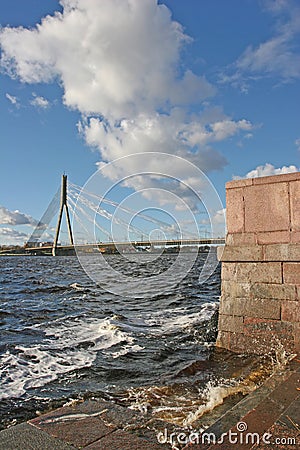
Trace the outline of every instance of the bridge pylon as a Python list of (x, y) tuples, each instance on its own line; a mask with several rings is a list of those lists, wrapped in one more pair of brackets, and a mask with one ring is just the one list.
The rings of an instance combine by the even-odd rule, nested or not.
[(55, 237), (52, 250), (52, 256), (56, 256), (57, 249), (57, 245), (60, 231), (63, 212), (65, 210), (66, 217), (69, 236), (70, 243), (73, 247), (74, 245), (73, 235), (72, 231), (70, 218), (68, 206), (67, 201), (67, 175), (62, 175), (61, 188), (60, 206), (56, 231)]

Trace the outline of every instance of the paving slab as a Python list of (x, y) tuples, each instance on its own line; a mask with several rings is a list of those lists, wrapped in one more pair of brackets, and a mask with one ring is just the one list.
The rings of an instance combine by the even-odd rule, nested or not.
[(22, 423), (13, 427), (0, 431), (0, 449), (3, 450), (73, 450), (76, 448), (60, 440), (52, 437), (48, 434), (26, 423)]
[(104, 422), (101, 417), (107, 410), (107, 402), (97, 402), (89, 401), (86, 402), (60, 408), (29, 421), (30, 424), (47, 433), (52, 436), (59, 438), (63, 441), (70, 443), (77, 447), (82, 447), (92, 443), (115, 430), (116, 426)]
[(43, 425), (41, 429), (46, 432), (50, 435), (58, 438), (77, 447), (82, 447), (94, 442), (99, 439), (109, 434), (117, 428), (112, 426), (107, 426), (103, 421), (97, 418), (93, 417), (88, 418), (79, 420), (74, 420), (66, 422), (61, 423), (57, 422), (45, 425)]
[(276, 423), (279, 424), (283, 425), (283, 424), (287, 427), (291, 429), (296, 429), (300, 430), (300, 393), (298, 396), (284, 412)]
[(299, 435), (299, 431), (295, 430), (291, 430), (283, 425), (275, 424), (268, 430), (271, 435), (270, 440), (266, 443), (261, 442), (253, 446), (252, 449), (259, 450), (267, 450), (271, 449), (284, 450), (282, 449), (289, 450), (297, 450), (299, 447), (300, 438)]
[(122, 430), (117, 430), (109, 435), (108, 435), (84, 448), (84, 450), (143, 450), (162, 450), (165, 446), (153, 443), (141, 438), (140, 438), (132, 433), (129, 433)]

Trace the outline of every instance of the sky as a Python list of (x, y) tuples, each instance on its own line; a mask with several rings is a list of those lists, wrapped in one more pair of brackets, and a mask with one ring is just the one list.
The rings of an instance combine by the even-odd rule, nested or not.
[[(300, 165), (300, 5), (298, 0), (45, 0), (1, 0), (0, 5), (0, 141), (1, 145), (0, 208), (0, 244), (24, 243), (59, 187), (61, 175), (64, 171), (75, 185), (83, 186), (97, 169), (106, 167), (106, 176), (114, 183), (127, 178), (116, 187), (116, 197), (123, 198), (121, 191), (126, 188), (130, 193), (141, 191), (141, 197), (153, 204), (154, 195), (161, 209), (168, 201), (177, 203), (174, 209), (180, 210), (178, 197), (196, 214), (190, 191), (199, 187), (185, 160), (198, 167), (210, 180), (225, 208), (225, 183), (237, 177), (253, 177), (297, 171)], [(171, 175), (180, 182), (166, 185), (156, 174), (160, 171), (167, 174), (172, 165)], [(169, 164), (160, 154), (170, 155)], [(154, 175), (144, 176), (145, 168)], [(122, 164), (111, 163), (121, 157)], [(212, 215), (219, 218), (221, 208)]]

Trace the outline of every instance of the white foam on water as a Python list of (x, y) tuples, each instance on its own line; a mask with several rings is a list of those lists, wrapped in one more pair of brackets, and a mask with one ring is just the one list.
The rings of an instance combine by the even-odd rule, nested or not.
[(132, 350), (137, 352), (137, 347), (133, 344), (134, 338), (129, 334), (119, 329), (113, 318), (111, 319), (70, 319), (62, 324), (54, 323), (44, 330), (45, 334), (45, 339), (37, 345), (25, 346), (20, 345), (15, 347), (13, 351), (7, 351), (0, 359), (0, 374), (2, 385), (0, 399), (5, 399), (13, 397), (21, 397), (28, 389), (40, 387), (56, 379), (60, 375), (78, 369), (91, 366), (96, 358), (98, 351), (106, 350), (124, 341), (124, 345), (119, 352), (112, 352), (113, 358)]
[(110, 356), (115, 359), (121, 356), (123, 356), (130, 352), (138, 352), (144, 349), (145, 348), (141, 346), (136, 344), (137, 345), (127, 345), (123, 346), (121, 350), (119, 351), (114, 352), (110, 352)]
[(0, 360), (0, 376), (2, 380), (2, 385), (0, 397), (1, 400), (13, 397), (19, 397), (25, 393), (28, 389), (40, 387), (55, 379), (61, 374), (66, 373), (79, 368), (92, 366), (91, 365), (95, 357), (90, 351), (85, 353), (74, 350), (66, 351), (62, 356), (52, 355), (46, 350), (41, 349), (41, 346), (25, 347), (16, 347), (18, 354), (13, 354), (6, 352)]
[(72, 322), (53, 327), (49, 327), (45, 331), (46, 336), (54, 337), (56, 339), (51, 341), (51, 346), (60, 349), (79, 346), (84, 346), (94, 351), (99, 350), (106, 349), (123, 341), (133, 342), (134, 338), (125, 332), (120, 330), (113, 317), (110, 319), (88, 319), (84, 320), (75, 318)]
[(84, 289), (84, 287), (78, 283), (76, 282), (69, 285), (69, 286), (74, 289), (81, 291), (85, 290)]
[(145, 322), (150, 325), (160, 328), (160, 333), (168, 333), (173, 332), (179, 329), (182, 329), (190, 327), (196, 324), (210, 319), (218, 307), (218, 303), (205, 303), (199, 306), (199, 311), (195, 313), (196, 312), (189, 313), (187, 308), (176, 308), (169, 310), (160, 311), (151, 315), (152, 316), (145, 320)]

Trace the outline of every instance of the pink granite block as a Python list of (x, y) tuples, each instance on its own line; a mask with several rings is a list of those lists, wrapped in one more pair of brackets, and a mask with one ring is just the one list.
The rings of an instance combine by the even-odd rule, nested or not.
[(283, 284), (261, 283), (255, 283), (251, 285), (250, 293), (250, 297), (255, 298), (273, 299), (284, 300), (296, 300), (297, 298), (296, 285)]
[(291, 263), (287, 262), (283, 263), (283, 275), (284, 283), (300, 285), (300, 262)]
[(257, 234), (257, 243), (260, 244), (270, 244), (285, 243), (289, 243), (290, 241), (290, 232), (286, 230), (287, 231), (279, 231), (265, 232), (261, 232)]
[(235, 246), (242, 245), (240, 246), (249, 245), (253, 245), (257, 243), (256, 234), (254, 233), (228, 233), (226, 237), (226, 245), (231, 245)]
[[(245, 282), (254, 283), (258, 282), (267, 283), (282, 283), (282, 271), (281, 262), (242, 262), (240, 263), (236, 263), (236, 267), (235, 270), (232, 270), (232, 280), (239, 282)], [(235, 263), (227, 263), (227, 265), (234, 264)], [(229, 280), (230, 278), (224, 278)], [(229, 273), (227, 276), (229, 277)]]
[(281, 319), (284, 321), (291, 322), (300, 322), (300, 305), (299, 301), (286, 301), (282, 303)]
[(222, 253), (220, 260), (223, 262), (242, 262), (263, 261), (263, 250), (262, 246), (258, 245), (238, 246), (230, 246), (226, 245)]
[(291, 261), (300, 262), (300, 245), (295, 243), (286, 244), (280, 243), (278, 244), (270, 244), (265, 246), (265, 252), (264, 259), (267, 261), (279, 261), (286, 262)]
[(243, 330), (243, 317), (238, 316), (234, 316), (221, 314), (219, 317), (219, 330), (231, 332), (242, 332)]
[(290, 239), (291, 243), (300, 243), (300, 231), (292, 231), (290, 234)]
[(231, 335), (232, 333), (225, 331), (220, 330), (218, 333), (216, 344), (217, 347), (225, 348), (226, 349), (230, 349), (230, 341)]
[(300, 230), (300, 180), (289, 183), (291, 184), (290, 185), (290, 191), (291, 213), (291, 226), (292, 230)]
[(294, 335), (296, 351), (298, 352), (300, 358), (300, 323), (298, 322), (299, 323), (294, 323)]
[(280, 320), (280, 301), (271, 299), (251, 298), (244, 303), (243, 308), (242, 314), (248, 317), (258, 318), (263, 319), (269, 319)]
[(230, 189), (226, 191), (226, 217), (227, 229), (229, 233), (236, 233), (244, 231), (244, 205), (243, 188), (239, 188), (235, 189)]
[(222, 264), (221, 273), (222, 283), (224, 279), (225, 280), (228, 281), (235, 280), (238, 263), (228, 263), (224, 262)]
[(245, 200), (245, 232), (259, 232), (282, 231), (289, 231), (290, 227), (289, 199), (288, 192), (288, 183), (275, 183), (277, 184), (256, 185), (245, 188), (244, 196)]
[(245, 298), (250, 296), (251, 284), (252, 283), (239, 283), (235, 281), (231, 280), (223, 280), (222, 283), (222, 296), (231, 298)]
[(277, 349), (279, 344), (280, 343), (286, 351), (293, 353), (295, 349), (294, 334), (294, 324), (278, 320), (262, 319), (249, 317), (244, 319), (244, 336), (248, 338), (249, 346), (251, 346), (254, 353), (262, 354), (268, 351)]

